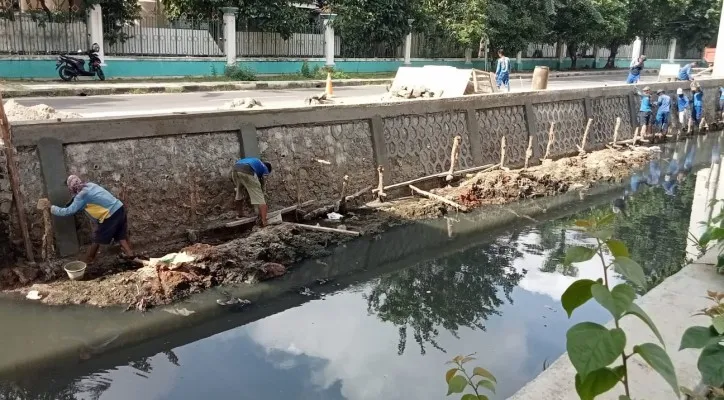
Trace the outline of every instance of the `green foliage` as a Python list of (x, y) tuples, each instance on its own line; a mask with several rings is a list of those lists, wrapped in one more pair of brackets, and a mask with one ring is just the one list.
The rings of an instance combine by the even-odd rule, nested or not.
[(460, 400), (488, 400), (488, 397), (479, 393), (479, 389), (486, 389), (495, 394), (496, 378), (488, 371), (481, 367), (475, 367), (471, 376), (463, 365), (474, 360), (473, 354), (466, 356), (457, 356), (447, 363), (455, 365), (445, 373), (445, 379), (448, 386), (447, 395), (463, 393), (468, 387), (472, 390), (474, 394), (464, 394)]
[(242, 65), (237, 64), (235, 65), (230, 65), (225, 67), (224, 75), (228, 78), (233, 80), (240, 81), (256, 81), (256, 74), (254, 70), (249, 67)]
[[(627, 283), (617, 285), (611, 289), (609, 285), (608, 271), (613, 268), (631, 282), (641, 287), (647, 286), (643, 271), (640, 265), (630, 258), (629, 250), (623, 242), (611, 238), (613, 218), (612, 214), (594, 216), (586, 220), (579, 220), (574, 223), (577, 228), (595, 239), (597, 245), (594, 249), (580, 246), (570, 247), (566, 255), (566, 262), (582, 262), (590, 260), (593, 256), (598, 255), (602, 263), (604, 280), (597, 282), (586, 280), (575, 281), (564, 293), (561, 300), (569, 316), (578, 307), (586, 303), (592, 298), (611, 313), (614, 318), (615, 328), (609, 329), (601, 325), (590, 322), (582, 322), (571, 327), (567, 333), (567, 349), (570, 361), (576, 370), (575, 385), (578, 395), (584, 400), (589, 400), (614, 388), (619, 382), (624, 385), (625, 395), (620, 398), (630, 398), (627, 360), (635, 355), (639, 356), (645, 361), (669, 383), (678, 396), (679, 389), (673, 364), (664, 349), (653, 343), (634, 345), (632, 354), (625, 353), (626, 334), (619, 326), (620, 320), (628, 315), (633, 315), (643, 320), (661, 341), (661, 337), (657, 328), (645, 312), (633, 302), (635, 295), (635, 289)], [(604, 256), (606, 248), (613, 257), (613, 261), (607, 262)], [(622, 359), (622, 364), (613, 368), (610, 367), (618, 359)]]
[(724, 347), (721, 343), (724, 339), (724, 294), (712, 291), (707, 291), (707, 298), (711, 300), (713, 305), (707, 308), (700, 310), (696, 315), (704, 315), (710, 317), (712, 324), (708, 327), (694, 326), (687, 329), (681, 339), (680, 350), (687, 349), (702, 349), (697, 364), (698, 369), (701, 374), (703, 383), (710, 386), (712, 391), (724, 395), (724, 391), (720, 389), (724, 386)]
[(320, 68), (316, 65), (312, 72), (317, 79), (326, 79), (328, 74), (331, 74), (331, 79), (349, 79), (350, 77), (346, 72), (336, 70), (332, 67), (327, 66)]
[(306, 78), (311, 78), (314, 76), (309, 66), (309, 63), (305, 60), (302, 65), (300, 72), (301, 75)]

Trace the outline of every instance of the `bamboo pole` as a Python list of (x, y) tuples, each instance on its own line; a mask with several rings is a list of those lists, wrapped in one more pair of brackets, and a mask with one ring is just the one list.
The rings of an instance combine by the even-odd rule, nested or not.
[(466, 212), (468, 211), (468, 208), (464, 206), (443, 197), (420, 189), (410, 184), (409, 187), (413, 192), (421, 195), (428, 198), (448, 205), (461, 211)]
[(310, 225), (294, 223), (288, 223), (291, 225), (298, 228), (316, 231), (326, 232), (333, 233), (340, 233), (355, 236), (361, 236), (360, 232), (342, 229)]
[(533, 136), (529, 136), (528, 141), (528, 146), (525, 154), (525, 158), (524, 169), (527, 169), (529, 165), (529, 161), (533, 154), (532, 148), (533, 140)]
[(621, 124), (621, 118), (619, 117), (617, 117), (614, 130), (613, 139), (613, 146), (616, 146), (618, 139), (620, 126)]
[(506, 148), (507, 148), (506, 143), (506, 137), (502, 135), (501, 142), (501, 155), (500, 162), (499, 164), (501, 168), (505, 168)]
[(588, 135), (591, 127), (592, 125), (593, 119), (589, 118), (585, 129), (582, 141), (581, 146), (579, 146), (579, 153), (583, 154), (586, 152), (585, 150), (587, 142)]
[(368, 186), (350, 195), (346, 196), (345, 201), (349, 202), (371, 191), (372, 190), (372, 186)]
[[(446, 177), (449, 172), (442, 172), (418, 178), (403, 182), (390, 185), (383, 187), (383, 190), (389, 190), (396, 189), (409, 186), (411, 184), (422, 182), (432, 179)], [(496, 168), (499, 164), (490, 164), (482, 166), (467, 168), (468, 169), (459, 170), (454, 172), (453, 175), (456, 176), (474, 172), (486, 172), (490, 169)], [(378, 188), (372, 190), (373, 193), (378, 193), (380, 189)]]
[(387, 195), (384, 191), (384, 175), (383, 177), (384, 170), (383, 166), (379, 165), (377, 169), (378, 173), (378, 183), (377, 196), (379, 201), (384, 201), (384, 199)]
[[(291, 206), (269, 213), (267, 217), (268, 220), (274, 217), (292, 212), (297, 210), (298, 208), (308, 206), (316, 202), (314, 200), (310, 200), (300, 205), (295, 205)], [(228, 228), (233, 227), (239, 226), (255, 222), (257, 219), (257, 217), (248, 217), (240, 219), (226, 223), (224, 226)]]
[(52, 222), (50, 210), (50, 202), (46, 199), (39, 199), (36, 208), (41, 211), (43, 215), (44, 232), (42, 237), (41, 258), (43, 261), (47, 261), (50, 256), (54, 253), (52, 226)]
[(449, 182), (453, 180), (453, 175), (456, 164), (458, 159), (459, 151), (459, 147), (461, 139), (461, 135), (456, 135), (453, 140), (451, 155), (451, 163), (450, 168), (445, 180)]
[(346, 213), (346, 193), (348, 185), (349, 180), (349, 176), (348, 175), (344, 175), (341, 190), (340, 199), (338, 203), (338, 212), (342, 214)]
[(20, 189), (19, 177), (17, 167), (17, 163), (14, 145), (12, 144), (12, 140), (9, 121), (5, 112), (2, 97), (0, 94), (0, 129), (4, 146), (6, 153), (7, 165), (14, 201), (16, 211), (19, 225), (25, 246), (25, 252), (28, 262), (33, 263), (34, 259), (33, 251), (28, 228), (27, 217), (25, 211), (25, 204), (24, 197)]
[(553, 144), (555, 140), (555, 132), (554, 130), (555, 126), (555, 122), (551, 122), (551, 126), (550, 126), (548, 142), (547, 144), (545, 153), (543, 159), (548, 159), (550, 152), (551, 147)]

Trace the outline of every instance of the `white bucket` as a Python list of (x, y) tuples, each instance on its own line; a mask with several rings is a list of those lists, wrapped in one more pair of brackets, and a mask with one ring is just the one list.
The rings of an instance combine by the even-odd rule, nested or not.
[(68, 275), (71, 280), (77, 280), (81, 279), (84, 275), (86, 268), (86, 263), (81, 261), (74, 261), (64, 265), (64, 269)]

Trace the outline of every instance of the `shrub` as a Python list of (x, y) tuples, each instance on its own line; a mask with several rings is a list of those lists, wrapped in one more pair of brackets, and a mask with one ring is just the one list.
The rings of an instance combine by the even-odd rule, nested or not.
[(314, 75), (311, 70), (308, 62), (305, 60), (302, 65), (300, 72), (301, 75), (306, 78), (310, 78), (314, 77)]
[(246, 66), (236, 64), (234, 65), (226, 66), (225, 68), (224, 75), (229, 78), (233, 80), (240, 81), (256, 81), (256, 74), (254, 70)]

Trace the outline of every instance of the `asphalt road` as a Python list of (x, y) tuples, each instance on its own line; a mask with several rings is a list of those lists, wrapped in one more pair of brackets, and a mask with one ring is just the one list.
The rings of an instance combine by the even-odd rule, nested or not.
[[(77, 113), (87, 117), (97, 117), (173, 113), (177, 112), (208, 111), (217, 110), (231, 99), (251, 97), (261, 102), (265, 108), (300, 107), (304, 105), (303, 100), (311, 95), (320, 93), (320, 89), (271, 89), (269, 90), (227, 91), (153, 94), (92, 96), (82, 97), (53, 97), (21, 98), (15, 99), (19, 103), (27, 106), (46, 104), (58, 110)], [(621, 76), (615, 75), (582, 76), (555, 78), (549, 81), (549, 90), (607, 86), (624, 84), (626, 73), (622, 71)], [(365, 103), (376, 102), (386, 93), (385, 86), (358, 86), (335, 88), (335, 104)], [(522, 91), (530, 88), (531, 79), (512, 78), (511, 83), (511, 91)], [(655, 76), (643, 76), (642, 83), (657, 81)]]

